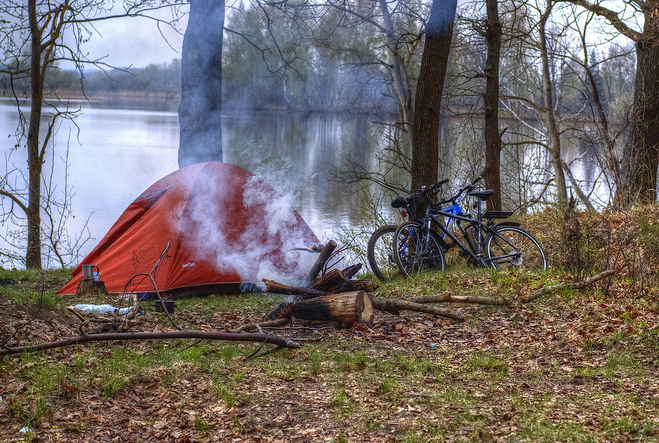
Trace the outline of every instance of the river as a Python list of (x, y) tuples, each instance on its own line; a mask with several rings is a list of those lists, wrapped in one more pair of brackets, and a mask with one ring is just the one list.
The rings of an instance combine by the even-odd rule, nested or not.
[[(336, 236), (338, 230), (356, 225), (365, 218), (358, 186), (336, 179), (336, 172), (349, 163), (360, 165), (372, 170), (382, 168), (375, 153), (382, 141), (383, 125), (371, 121), (374, 117), (359, 115), (315, 114), (255, 113), (250, 115), (227, 115), (223, 117), (223, 142), (224, 162), (235, 164), (264, 177), (279, 191), (290, 195), (295, 207), (321, 240)], [(133, 109), (107, 109), (83, 104), (74, 126), (70, 121), (62, 121), (55, 137), (55, 158), (48, 157), (47, 165), (55, 164), (54, 183), (60, 193), (66, 183), (72, 192), (71, 209), (74, 216), (67, 221), (67, 230), (72, 233), (80, 232), (88, 218), (90, 240), (79, 252), (83, 258), (103, 236), (127, 206), (151, 184), (177, 168), (178, 122), (176, 113)], [(25, 149), (12, 150), (18, 117), (15, 106), (8, 100), (0, 100), (0, 135), (5, 141), (0, 148), (4, 158), (19, 169), (25, 167)], [(594, 167), (582, 161), (576, 163), (576, 172), (580, 177), (592, 175)], [(529, 150), (522, 155), (522, 163), (532, 163), (534, 154)], [(2, 235), (16, 229), (5, 218)], [(68, 182), (63, 180), (68, 145)], [(478, 167), (478, 157), (466, 155), (462, 156), (474, 160), (473, 171)], [(465, 163), (463, 178), (473, 173)], [(466, 144), (458, 135), (453, 140), (460, 145)], [(0, 242), (0, 248), (7, 248), (7, 243)], [(455, 163), (456, 154), (448, 156)], [(572, 158), (579, 154), (573, 148)]]

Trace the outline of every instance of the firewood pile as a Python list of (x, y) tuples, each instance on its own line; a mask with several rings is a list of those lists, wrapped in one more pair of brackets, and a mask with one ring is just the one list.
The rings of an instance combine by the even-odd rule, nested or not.
[(341, 270), (332, 269), (322, 275), (318, 275), (338, 244), (331, 240), (324, 247), (306, 279), (307, 286), (291, 286), (273, 280), (263, 279), (267, 292), (289, 295), (289, 299), (281, 304), (268, 314), (263, 322), (244, 325), (233, 332), (253, 329), (260, 330), (261, 327), (286, 325), (293, 318), (303, 320), (335, 322), (342, 328), (352, 327), (355, 323), (367, 326), (373, 326), (374, 310), (381, 310), (397, 315), (404, 310), (420, 312), (447, 317), (457, 321), (463, 321), (464, 317), (449, 310), (426, 304), (437, 303), (436, 299), (414, 301), (398, 299), (386, 299), (368, 294), (377, 290), (379, 285), (369, 280), (352, 279), (361, 270), (362, 264), (356, 264)]

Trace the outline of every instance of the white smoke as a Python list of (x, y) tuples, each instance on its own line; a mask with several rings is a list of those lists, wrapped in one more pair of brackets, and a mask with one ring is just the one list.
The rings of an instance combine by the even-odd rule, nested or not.
[[(186, 217), (183, 228), (186, 243), (194, 248), (199, 258), (213, 264), (218, 271), (232, 271), (239, 275), (241, 281), (259, 282), (264, 278), (293, 283), (308, 272), (318, 254), (293, 249), (311, 247), (306, 238), (300, 238), (298, 220), (293, 211), (290, 198), (277, 192), (258, 176), (252, 176), (247, 179), (242, 196), (234, 195), (242, 189), (241, 179), (224, 172), (220, 177), (213, 169), (213, 174), (201, 174), (198, 180), (202, 192), (189, 199), (189, 207), (185, 209)], [(243, 207), (247, 209), (248, 218), (242, 218), (232, 211), (243, 212)]]

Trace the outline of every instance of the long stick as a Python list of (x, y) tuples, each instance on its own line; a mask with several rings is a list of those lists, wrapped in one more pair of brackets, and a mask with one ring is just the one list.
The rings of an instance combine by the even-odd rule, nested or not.
[(406, 300), (387, 299), (379, 297), (371, 297), (372, 304), (375, 309), (396, 313), (401, 310), (406, 310), (431, 314), (450, 318), (459, 321), (464, 321), (464, 317), (460, 315), (441, 308), (413, 302)]
[(484, 304), (485, 305), (509, 305), (508, 301), (499, 298), (480, 296), (456, 296), (448, 294), (438, 294), (434, 295), (423, 295), (410, 298), (409, 301), (417, 303), (438, 303), (442, 302), (459, 303)]
[(554, 285), (543, 287), (528, 295), (521, 297), (521, 301), (526, 303), (532, 301), (536, 299), (542, 295), (552, 292), (564, 287), (577, 289), (581, 289), (586, 287), (597, 281), (613, 274), (614, 274), (614, 270), (607, 270), (593, 276), (586, 280), (581, 282), (569, 283), (562, 283)]
[(23, 352), (33, 352), (91, 342), (131, 340), (151, 340), (174, 339), (202, 339), (268, 343), (281, 347), (290, 348), (297, 348), (301, 346), (296, 342), (279, 336), (268, 334), (246, 333), (237, 333), (214, 331), (213, 332), (193, 330), (176, 330), (178, 331), (154, 332), (107, 333), (82, 335), (40, 344), (11, 347), (4, 347), (0, 348), (0, 356), (15, 354)]
[(275, 293), (289, 295), (297, 295), (301, 296), (305, 298), (311, 298), (321, 296), (328, 295), (328, 292), (318, 290), (310, 288), (293, 286), (287, 285), (271, 280), (263, 279), (263, 281), (266, 286), (266, 291), (271, 293)]

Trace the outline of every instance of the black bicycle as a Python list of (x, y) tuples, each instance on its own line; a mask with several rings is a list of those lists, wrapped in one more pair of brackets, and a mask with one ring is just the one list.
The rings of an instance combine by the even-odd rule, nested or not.
[[(381, 281), (387, 281), (400, 274), (400, 272), (394, 260), (393, 253), (393, 239), (398, 225), (390, 224), (381, 227), (372, 233), (369, 239), (367, 249), (367, 258), (371, 269), (375, 276)], [(407, 219), (410, 209), (421, 196), (420, 190), (406, 198), (399, 196), (390, 203), (392, 207), (399, 210), (404, 221)], [(448, 180), (443, 180), (434, 186), (440, 186), (448, 182)]]
[[(494, 192), (493, 190), (475, 191), (474, 186), (481, 180), (478, 178), (448, 199), (435, 204), (431, 198), (447, 180), (422, 188), (414, 194), (418, 198), (423, 198), (426, 202), (425, 216), (418, 220), (405, 222), (398, 227), (394, 233), (392, 255), (393, 260), (402, 274), (408, 276), (430, 269), (444, 269), (444, 251), (449, 248), (447, 238), (451, 241), (451, 246), (457, 246), (470, 263), (496, 268), (544, 270), (547, 266), (546, 256), (538, 241), (530, 234), (520, 227), (519, 223), (507, 221), (495, 223), (491, 220), (509, 217), (513, 213), (497, 211), (482, 212), (482, 205)], [(463, 194), (476, 198), (477, 217), (462, 213), (458, 201)], [(461, 233), (464, 243), (447, 227), (452, 219), (457, 227), (456, 233)], [(439, 220), (439, 216), (448, 218), (446, 225)], [(432, 229), (433, 223), (439, 233)], [(449, 202), (451, 206), (446, 207)]]

